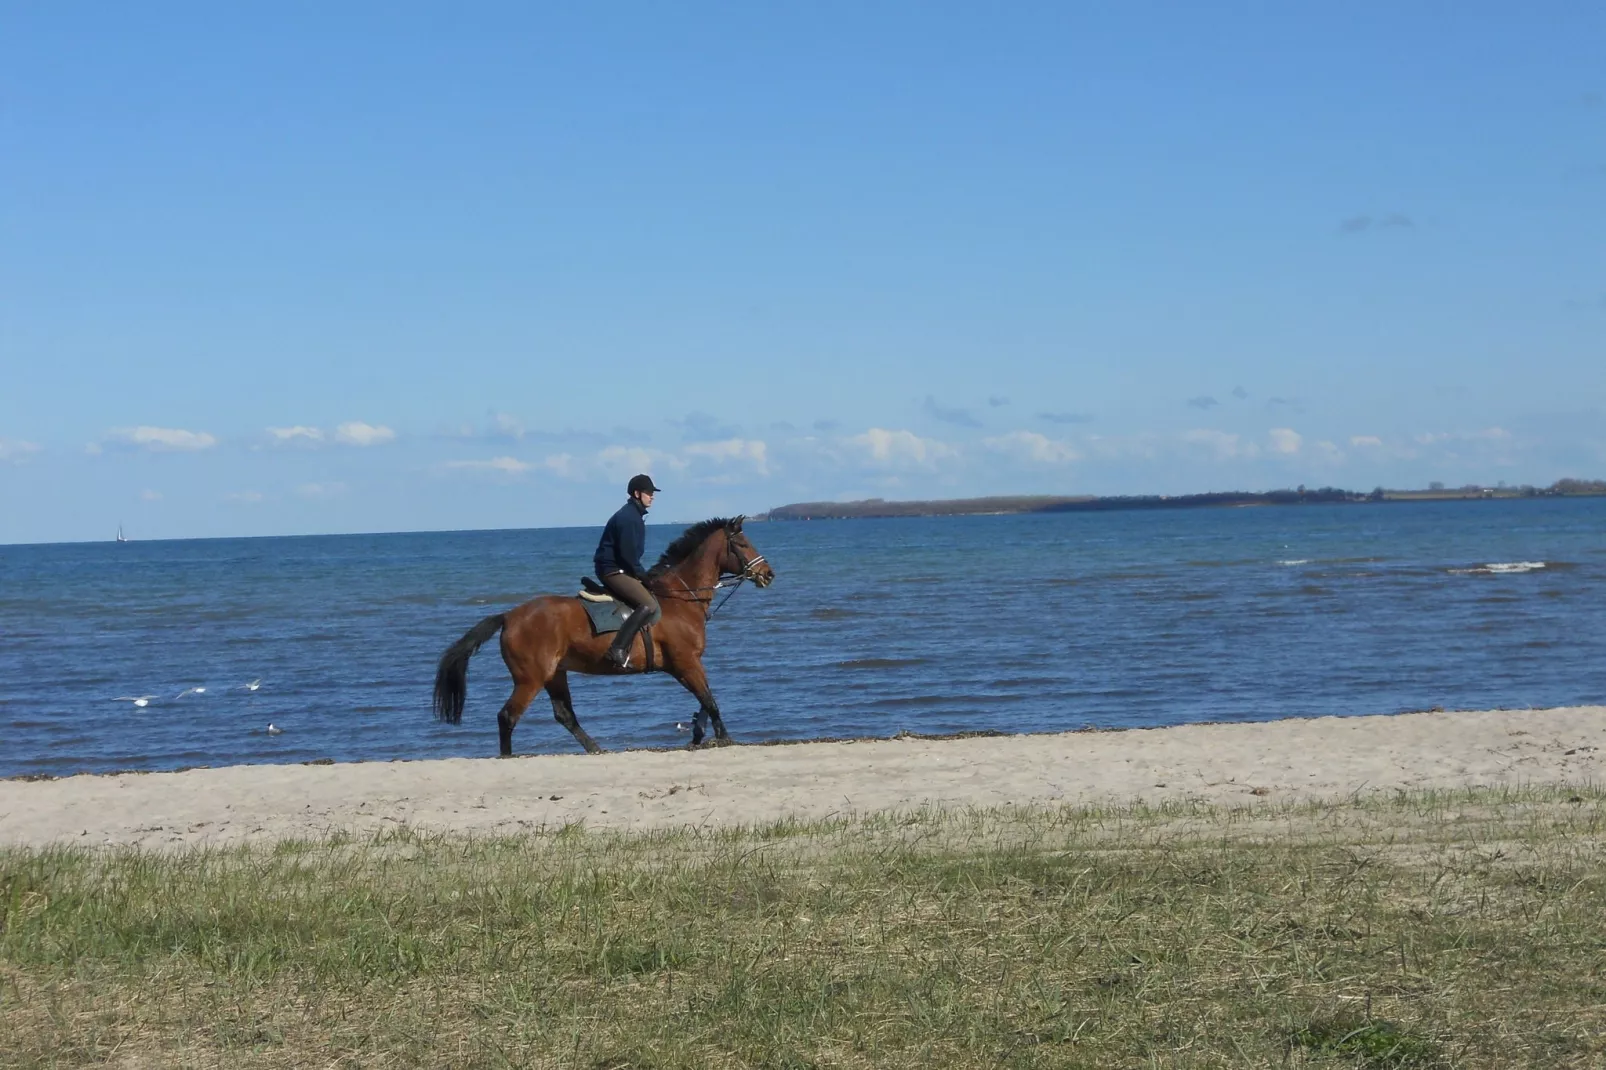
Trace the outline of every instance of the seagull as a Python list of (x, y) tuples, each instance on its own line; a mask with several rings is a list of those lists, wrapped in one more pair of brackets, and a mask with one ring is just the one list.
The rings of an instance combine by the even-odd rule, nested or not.
[(689, 732), (692, 730), (690, 726), (683, 722), (677, 722), (675, 726), (676, 730), (682, 732)]
[(240, 689), (253, 692), (258, 690), (261, 685), (261, 679), (255, 679), (245, 684)]
[(143, 708), (148, 706), (151, 699), (156, 696), (120, 696), (115, 699), (117, 701), (129, 701), (136, 707)]
[(204, 694), (207, 689), (202, 685), (197, 687), (190, 687), (179, 693), (176, 697), (181, 698), (194, 694)]
[(283, 729), (278, 727), (272, 723), (267, 726), (266, 733), (269, 735), (277, 735), (283, 733)]

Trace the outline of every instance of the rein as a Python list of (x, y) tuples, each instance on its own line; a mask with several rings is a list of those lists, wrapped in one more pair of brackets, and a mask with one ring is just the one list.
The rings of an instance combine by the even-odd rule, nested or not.
[[(730, 574), (735, 576), (735, 582), (727, 585), (723, 576), (710, 586), (692, 587), (677, 571), (673, 577), (678, 580), (687, 593), (683, 596), (676, 592), (664, 591), (664, 594), (682, 600), (697, 601), (705, 606), (705, 620), (711, 619), (747, 580), (754, 578), (754, 568), (767, 559), (761, 553), (750, 560), (743, 560), (738, 549), (731, 547), (742, 567), (739, 572)], [(728, 593), (714, 606), (714, 592), (728, 588)], [(709, 592), (706, 598), (699, 596), (698, 592)]]

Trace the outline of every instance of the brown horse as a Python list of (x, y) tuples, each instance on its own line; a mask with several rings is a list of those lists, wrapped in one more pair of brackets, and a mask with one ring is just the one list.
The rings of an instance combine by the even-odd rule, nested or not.
[(743, 517), (711, 519), (694, 525), (670, 544), (646, 580), (662, 607), (662, 620), (636, 637), (627, 668), (614, 667), (604, 656), (613, 637), (593, 635), (586, 611), (576, 596), (541, 595), (511, 610), (482, 620), (446, 651), (439, 664), (434, 689), (434, 711), (439, 720), (458, 725), (466, 698), (466, 664), (479, 647), (500, 629), (502, 657), (513, 678), (514, 690), (498, 714), (501, 756), (512, 755), (512, 732), (535, 694), (544, 687), (551, 700), (555, 719), (572, 733), (589, 754), (603, 749), (582, 729), (574, 713), (567, 675), (570, 670), (593, 676), (642, 673), (648, 663), (644, 642), (653, 642), (655, 664), (678, 680), (701, 703), (693, 722), (692, 746), (703, 744), (706, 722), (711, 720), (716, 744), (730, 740), (701, 662), (712, 601), (724, 577), (734, 576), (764, 589), (774, 581), (774, 571), (743, 533)]

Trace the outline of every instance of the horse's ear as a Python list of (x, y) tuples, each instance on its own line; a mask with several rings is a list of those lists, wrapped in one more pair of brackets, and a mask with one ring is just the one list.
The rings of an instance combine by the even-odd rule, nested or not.
[(739, 515), (733, 519), (731, 527), (732, 533), (740, 533), (743, 528), (743, 524), (745, 520), (745, 516)]

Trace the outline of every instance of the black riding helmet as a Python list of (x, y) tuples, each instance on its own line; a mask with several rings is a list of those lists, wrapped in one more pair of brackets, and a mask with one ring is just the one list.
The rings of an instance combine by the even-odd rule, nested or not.
[(639, 474), (630, 479), (627, 488), (627, 494), (633, 494), (639, 492), (656, 494), (661, 490), (654, 485), (650, 476), (643, 474)]

